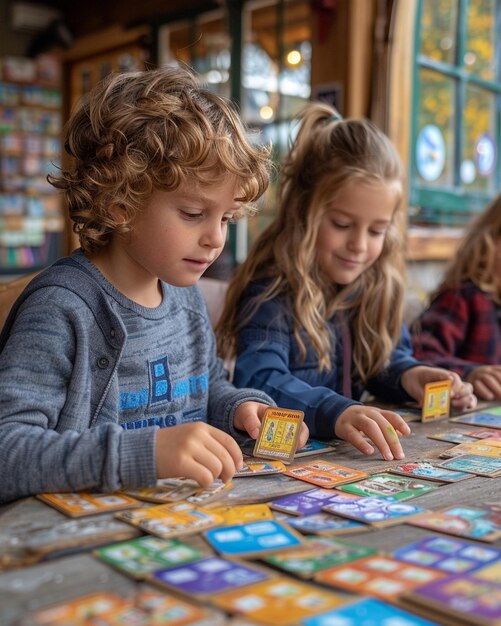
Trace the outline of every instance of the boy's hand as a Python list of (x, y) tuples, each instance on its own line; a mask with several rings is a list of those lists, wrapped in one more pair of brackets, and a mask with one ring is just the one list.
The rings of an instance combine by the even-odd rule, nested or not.
[(399, 434), (404, 436), (410, 434), (410, 428), (400, 415), (394, 412), (363, 405), (351, 405), (338, 418), (335, 425), (335, 435), (339, 438), (347, 441), (363, 453), (369, 455), (374, 454), (374, 449), (366, 440), (363, 435), (369, 438), (379, 450), (385, 460), (404, 459), (404, 453), (399, 438)]
[[(246, 431), (252, 439), (257, 439), (264, 415), (269, 406), (261, 403), (249, 401), (241, 404), (236, 408), (234, 419), (234, 428), (241, 430)], [(309, 431), (305, 423), (302, 422), (298, 439), (297, 450), (305, 446), (308, 439)]]
[(476, 367), (466, 376), (465, 380), (472, 384), (474, 392), (480, 399), (488, 401), (497, 400), (501, 399), (501, 365), (489, 365)]
[(416, 366), (407, 370), (402, 374), (401, 383), (406, 392), (417, 401), (421, 408), (424, 398), (424, 388), (427, 383), (448, 380), (452, 380), (451, 395), (451, 405), (459, 410), (474, 409), (477, 404), (477, 399), (473, 391), (473, 385), (468, 382), (463, 381), (458, 374), (447, 369), (424, 366)]
[(208, 488), (218, 477), (226, 483), (230, 480), (237, 470), (241, 469), (243, 462), (241, 450), (235, 440), (225, 432), (203, 422), (195, 422), (158, 430), (156, 434), (156, 466), (158, 478), (186, 477), (196, 481), (204, 488)]

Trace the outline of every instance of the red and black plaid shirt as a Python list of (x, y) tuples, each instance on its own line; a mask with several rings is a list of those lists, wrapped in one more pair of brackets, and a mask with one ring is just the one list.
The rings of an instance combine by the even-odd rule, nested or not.
[(471, 281), (464, 281), (458, 288), (446, 290), (435, 299), (412, 326), (414, 355), (419, 360), (455, 371), (463, 377), (477, 365), (501, 365), (501, 308), (490, 297)]

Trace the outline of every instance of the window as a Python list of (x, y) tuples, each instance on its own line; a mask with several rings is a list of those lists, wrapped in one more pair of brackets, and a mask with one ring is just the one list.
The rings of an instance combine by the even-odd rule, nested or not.
[(496, 194), (500, 183), (499, 159), (501, 103), (501, 45), (498, 35), (501, 24), (501, 0), (419, 0), (417, 7), (415, 65), (415, 76), (410, 164), (410, 205), (409, 224), (416, 226), (435, 225), (461, 227)]

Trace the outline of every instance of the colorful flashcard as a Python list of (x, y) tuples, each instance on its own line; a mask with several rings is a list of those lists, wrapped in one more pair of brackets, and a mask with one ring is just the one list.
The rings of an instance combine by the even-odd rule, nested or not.
[(212, 556), (205, 559), (171, 568), (158, 570), (151, 574), (150, 581), (161, 586), (165, 586), (170, 590), (190, 596), (205, 597), (247, 585), (263, 581), (270, 578), (271, 574), (246, 564), (240, 563), (216, 556)]
[(265, 413), (253, 452), (254, 456), (279, 460), (288, 465), (294, 458), (301, 426), (305, 414), (301, 411), (297, 411), (275, 407), (269, 407)]
[(333, 592), (286, 577), (278, 577), (273, 579), (214, 596), (212, 600), (213, 604), (231, 614), (242, 615), (261, 624), (272, 626), (285, 626), (302, 623), (308, 617), (336, 608), (346, 602), (345, 598)]
[(190, 479), (176, 478), (170, 479), (162, 479), (158, 480), (156, 486), (147, 488), (130, 488), (125, 491), (128, 495), (140, 500), (161, 504), (183, 500), (200, 490), (200, 485), (195, 481)]
[(261, 521), (222, 527), (211, 529), (205, 533), (205, 537), (209, 544), (220, 554), (235, 557), (250, 558), (254, 557), (259, 558), (265, 554), (275, 551), (298, 546), (303, 543), (303, 538), (285, 525), (274, 520)]
[(384, 599), (396, 599), (400, 594), (429, 582), (438, 580), (444, 577), (445, 573), (429, 568), (405, 563), (389, 556), (373, 555), (342, 565), (320, 571), (314, 576), (314, 580), (320, 583), (361, 594), (374, 596)]
[(211, 609), (200, 607), (167, 593), (148, 587), (138, 589), (137, 593), (132, 598), (125, 598), (115, 593), (106, 591), (90, 594), (41, 609), (30, 615), (29, 624), (33, 626), (66, 626), (70, 625), (80, 626), (93, 624), (108, 625), (127, 624), (138, 626), (142, 625), (155, 626), (221, 626), (226, 623), (223, 615)]
[(303, 626), (436, 626), (435, 622), (431, 622), (385, 602), (376, 598), (364, 598), (348, 605), (343, 606), (337, 609), (308, 618), (302, 622)]
[(370, 476), (359, 481), (340, 486), (338, 490), (351, 494), (361, 496), (390, 497), (398, 501), (410, 499), (428, 492), (436, 488), (437, 485), (427, 483), (403, 476), (394, 475), (389, 473), (383, 473)]
[(228, 525), (243, 524), (251, 522), (269, 519), (273, 519), (273, 514), (270, 508), (267, 504), (251, 504), (247, 505), (232, 505), (216, 507), (211, 507), (211, 511), (220, 516), (223, 520), (223, 525)]
[(335, 450), (335, 442), (332, 441), (328, 442), (321, 441), (314, 439), (309, 438), (307, 441), (306, 445), (300, 449), (296, 451), (295, 457), (302, 457), (311, 455), (331, 452)]
[(492, 413), (480, 412), (474, 412), (449, 419), (453, 422), (478, 426), (485, 427), (492, 429), (501, 429), (501, 415)]
[(236, 472), (234, 476), (235, 478), (262, 475), (282, 473), (286, 471), (286, 465), (281, 461), (262, 461), (264, 460), (246, 458), (241, 469)]
[(444, 441), (452, 443), (460, 443), (473, 442), (477, 439), (469, 433), (456, 430), (449, 430), (433, 434), (427, 435), (427, 438), (432, 439)]
[(408, 521), (409, 524), (443, 533), (476, 540), (491, 542), (501, 537), (501, 505), (493, 503), (484, 503), (476, 505), (453, 505), (438, 511), (429, 511)]
[(305, 534), (333, 536), (348, 533), (354, 533), (363, 532), (369, 530), (369, 526), (360, 522), (345, 518), (338, 517), (326, 512), (322, 512), (314, 514), (298, 517), (292, 517), (287, 520), (287, 524), (291, 526), (295, 529)]
[(184, 501), (176, 503), (167, 504), (117, 513), (116, 517), (139, 528), (145, 532), (165, 538), (194, 534), (222, 523), (222, 518), (210, 510), (199, 507)]
[(198, 560), (206, 556), (201, 550), (179, 541), (162, 539), (150, 536), (144, 536), (129, 541), (110, 544), (95, 550), (94, 555), (123, 572), (139, 580), (155, 570), (174, 567), (186, 563)]
[(326, 460), (319, 460), (317, 461), (297, 465), (287, 470), (284, 474), (291, 477), (323, 487), (333, 487), (369, 476), (366, 472), (339, 465)]
[(497, 561), (491, 564), (475, 570), (472, 574), (475, 578), (486, 580), (499, 583), (501, 580), (501, 559), (498, 557)]
[(311, 578), (316, 572), (375, 554), (377, 550), (345, 541), (323, 537), (307, 537), (303, 545), (295, 549), (286, 550), (264, 557), (264, 561), (286, 572), (305, 578)]
[(81, 517), (140, 507), (141, 503), (137, 500), (129, 496), (122, 493), (113, 493), (109, 494), (103, 493), (77, 492), (73, 493), (44, 493), (37, 496), (42, 501), (71, 517)]
[(501, 549), (493, 547), (484, 546), (462, 540), (436, 536), (425, 538), (402, 547), (394, 552), (394, 557), (400, 560), (418, 565), (430, 567), (443, 571), (450, 575), (465, 573), (483, 568), (497, 561), (501, 563)]
[(217, 478), (212, 485), (204, 489), (199, 489), (192, 495), (186, 498), (187, 501), (198, 505), (216, 501), (228, 491), (233, 488), (233, 484), (230, 480), (227, 484)]
[(318, 488), (302, 492), (291, 494), (274, 500), (269, 503), (272, 509), (284, 512), (293, 515), (303, 516), (321, 512), (323, 506), (335, 501), (344, 501), (350, 498), (336, 490)]
[(452, 381), (449, 379), (446, 380), (431, 382), (425, 385), (421, 419), (422, 423), (434, 420), (448, 417), (450, 410), (450, 401)]
[(440, 614), (451, 617), (461, 624), (490, 625), (494, 626), (501, 623), (501, 583), (482, 580), (475, 577), (471, 574), (467, 574), (449, 577), (423, 585), (405, 595), (406, 604), (436, 611), (437, 616), (440, 620)]
[(478, 439), (474, 442), (469, 442), (456, 445), (442, 452), (439, 456), (442, 458), (454, 458), (461, 456), (472, 454), (492, 458), (501, 458), (501, 446), (500, 444), (501, 440), (491, 440), (497, 442), (492, 446), (489, 439)]
[(379, 526), (397, 524), (405, 522), (410, 518), (420, 513), (425, 512), (425, 509), (409, 503), (397, 501), (390, 497), (386, 498), (376, 497), (360, 497), (349, 502), (337, 503), (333, 503), (324, 507), (325, 511), (372, 525), (373, 526)]
[(468, 435), (474, 438), (479, 439), (483, 439), (488, 438), (501, 440), (501, 430), (490, 429), (488, 428), (482, 429), (478, 428), (467, 432)]
[(496, 458), (470, 454), (466, 454), (453, 458), (449, 459), (441, 463), (440, 466), (449, 469), (466, 472), (482, 476), (492, 477), (501, 476), (501, 458)]
[(470, 478), (473, 478), (473, 474), (443, 468), (435, 465), (429, 461), (418, 461), (414, 462), (406, 462), (395, 467), (390, 468), (388, 472), (405, 476), (410, 476), (422, 478), (429, 480), (450, 483), (456, 482)]

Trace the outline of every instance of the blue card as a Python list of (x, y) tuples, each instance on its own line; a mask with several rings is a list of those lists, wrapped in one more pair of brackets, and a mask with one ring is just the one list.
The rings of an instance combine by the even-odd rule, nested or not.
[(325, 613), (306, 618), (302, 623), (305, 626), (426, 626), (436, 626), (435, 623), (422, 618), (377, 599), (373, 598), (367, 598), (349, 605), (344, 606)]
[(273, 520), (266, 520), (242, 524), (215, 528), (205, 532), (205, 538), (216, 551), (222, 554), (239, 557), (256, 555), (302, 545), (303, 541), (301, 537), (281, 523)]
[(465, 424), (489, 427), (490, 428), (494, 428), (501, 429), (501, 415), (498, 413), (493, 413), (475, 412), (477, 413), (472, 413), (453, 418), (449, 421)]

